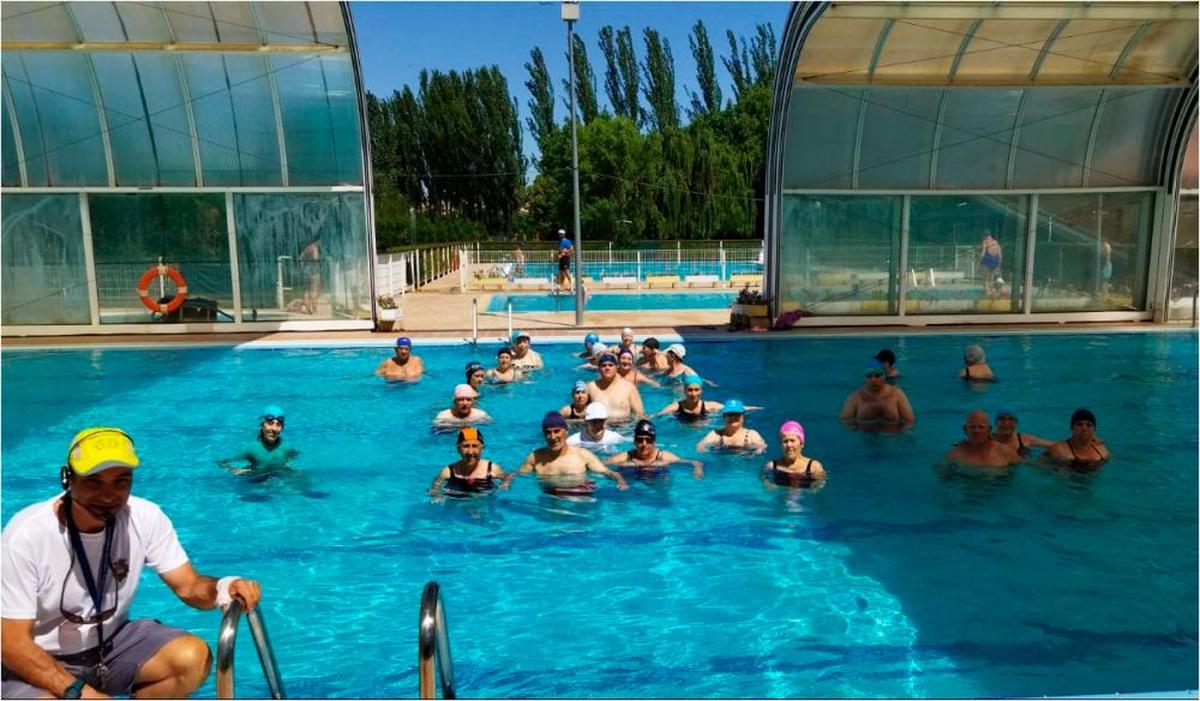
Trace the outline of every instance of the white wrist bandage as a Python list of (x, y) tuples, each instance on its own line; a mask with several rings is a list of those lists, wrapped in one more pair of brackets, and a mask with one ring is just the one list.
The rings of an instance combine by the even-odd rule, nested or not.
[(242, 578), (234, 576), (227, 576), (219, 579), (216, 586), (217, 591), (216, 598), (216, 604), (222, 611), (226, 611), (233, 600), (229, 592), (230, 587), (233, 582)]

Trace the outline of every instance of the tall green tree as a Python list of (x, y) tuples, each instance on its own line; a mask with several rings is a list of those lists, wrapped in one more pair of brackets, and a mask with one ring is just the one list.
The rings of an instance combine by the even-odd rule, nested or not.
[(675, 74), (672, 55), (669, 43), (658, 31), (652, 28), (644, 28), (644, 39), (646, 51), (642, 68), (644, 81), (643, 94), (648, 104), (645, 114), (645, 122), (654, 130), (659, 131), (679, 126), (679, 111), (675, 96)]
[(697, 81), (699, 93), (692, 93), (689, 115), (693, 120), (699, 116), (716, 112), (721, 108), (722, 96), (720, 86), (717, 80), (714, 55), (704, 23), (698, 19), (689, 36), (689, 45), (697, 67)]
[(599, 37), (598, 41), (605, 61), (605, 92), (614, 114), (618, 116), (630, 117), (622, 85), (614, 33), (612, 25), (606, 25), (599, 30)]
[(554, 113), (554, 95), (552, 83), (545, 62), (545, 58), (539, 46), (530, 51), (531, 61), (523, 64), (530, 78), (524, 83), (531, 96), (528, 103), (530, 114), (527, 120), (529, 130), (538, 146), (539, 151), (544, 151), (545, 140), (554, 129), (555, 124)]
[[(572, 48), (573, 48), (576, 86), (575, 93), (581, 121), (585, 123), (590, 122), (598, 115), (599, 111), (594, 71), (591, 66), (584, 41), (578, 34), (573, 34)], [(570, 96), (570, 79), (562, 79), (562, 86), (565, 93)], [(564, 99), (564, 104), (569, 112), (569, 97)]]
[(631, 119), (640, 127), (644, 125), (643, 114), (640, 104), (640, 84), (639, 65), (630, 28), (626, 25), (616, 35), (617, 49), (617, 62), (621, 88), (624, 98), (625, 111), (623, 115)]
[(744, 39), (740, 42), (731, 29), (727, 30), (726, 35), (730, 50), (729, 56), (722, 56), (722, 62), (731, 77), (735, 100), (739, 100), (741, 95), (753, 82), (750, 74), (748, 53), (745, 47)]
[(753, 74), (754, 84), (771, 85), (774, 79), (777, 56), (776, 39), (772, 25), (760, 23), (756, 25), (756, 34), (751, 40), (749, 52), (749, 64)]

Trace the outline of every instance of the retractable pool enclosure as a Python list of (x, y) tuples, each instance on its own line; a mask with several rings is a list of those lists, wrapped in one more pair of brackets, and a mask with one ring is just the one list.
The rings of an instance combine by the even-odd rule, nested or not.
[(5, 334), (38, 334), (370, 328), (372, 311), (373, 229), (363, 92), (348, 4), (329, 2), (5, 2), (2, 9), (2, 103), (3, 174), (2, 321)]
[(1064, 3), (817, 2), (795, 4), (787, 20), (775, 86), (766, 178), (767, 291), (777, 315), (804, 309), (816, 314), (802, 323), (958, 323), (1191, 318), (1196, 287), (1196, 222), (1197, 6), (1194, 2)]

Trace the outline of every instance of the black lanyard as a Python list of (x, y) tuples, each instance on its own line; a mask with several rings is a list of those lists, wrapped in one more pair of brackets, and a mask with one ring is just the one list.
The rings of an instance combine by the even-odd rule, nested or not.
[(93, 602), (97, 621), (101, 653), (103, 655), (104, 638), (103, 633), (103, 600), (108, 571), (111, 565), (111, 550), (114, 527), (114, 520), (110, 517), (105, 520), (105, 532), (99, 569), (99, 584), (92, 574), (89, 561), (77, 526), (74, 519), (72, 498), (69, 493), (64, 500), (65, 518), (70, 539), (76, 558), (79, 562), (89, 594)]

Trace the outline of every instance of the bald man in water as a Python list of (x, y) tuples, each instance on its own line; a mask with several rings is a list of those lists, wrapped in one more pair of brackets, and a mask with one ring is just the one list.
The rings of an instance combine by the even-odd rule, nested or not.
[(946, 456), (946, 460), (957, 465), (972, 467), (1003, 468), (1018, 464), (1023, 460), (1018, 453), (1010, 447), (993, 440), (989, 417), (985, 412), (976, 410), (968, 415), (963, 428), (966, 438), (955, 446)]

